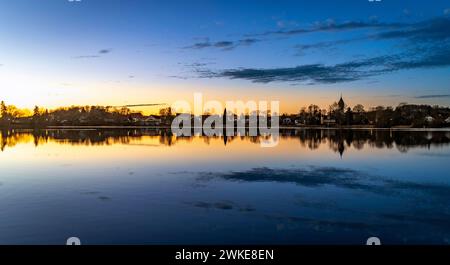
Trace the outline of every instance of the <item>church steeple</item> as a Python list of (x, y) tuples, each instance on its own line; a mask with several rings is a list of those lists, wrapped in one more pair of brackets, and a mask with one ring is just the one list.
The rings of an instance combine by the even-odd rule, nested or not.
[(342, 111), (344, 111), (345, 107), (345, 103), (342, 97), (342, 95), (341, 93), (340, 99), (338, 103), (339, 109)]

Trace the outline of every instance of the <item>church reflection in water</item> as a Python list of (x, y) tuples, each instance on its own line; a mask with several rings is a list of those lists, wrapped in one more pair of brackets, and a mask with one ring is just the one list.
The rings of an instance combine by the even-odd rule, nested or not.
[[(351, 147), (357, 150), (364, 149), (365, 145), (371, 148), (396, 148), (401, 152), (407, 152), (409, 148), (417, 147), (429, 149), (432, 146), (450, 145), (450, 132), (446, 131), (428, 131), (396, 130), (358, 129), (359, 130), (317, 129), (284, 129), (280, 131), (280, 139), (298, 139), (299, 144), (311, 150), (317, 149), (323, 145), (327, 145), (329, 149), (340, 154), (342, 156), (347, 148)], [(193, 138), (199, 136), (187, 137), (177, 137), (172, 134), (169, 129), (58, 129), (24, 130), (2, 130), (0, 137), (0, 148), (2, 152), (7, 148), (11, 148), (21, 143), (26, 143), (33, 142), (36, 147), (50, 142), (54, 142), (59, 144), (78, 145), (102, 145), (125, 144), (140, 140), (145, 137), (157, 138), (160, 145), (170, 146), (175, 145), (179, 142), (190, 142)], [(211, 138), (222, 138), (225, 146), (237, 139), (242, 139), (255, 144), (259, 144), (263, 136), (219, 136), (211, 137), (201, 136), (207, 145)]]

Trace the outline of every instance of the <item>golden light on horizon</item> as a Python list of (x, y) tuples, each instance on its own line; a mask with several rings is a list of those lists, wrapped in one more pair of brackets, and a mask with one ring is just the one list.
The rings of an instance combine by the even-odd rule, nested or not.
[[(204, 96), (204, 101), (216, 100), (225, 105), (225, 101), (267, 101), (278, 100), (280, 104), (280, 113), (298, 113), (301, 108), (314, 104), (318, 105), (321, 109), (328, 109), (329, 105), (338, 100), (339, 94), (333, 91), (318, 89), (303, 89), (291, 90), (281, 93), (276, 89), (268, 89), (263, 86), (259, 89), (242, 86), (230, 87), (226, 85), (209, 86), (179, 83), (169, 84), (162, 82), (115, 83), (116, 82), (85, 79), (53, 76), (43, 73), (25, 74), (14, 68), (0, 73), (0, 87), (3, 87), (0, 100), (4, 100), (8, 104), (31, 110), (37, 105), (42, 108), (55, 109), (59, 107), (80, 106), (117, 106), (152, 103), (166, 103), (170, 106), (175, 101), (184, 100), (193, 105), (193, 96), (195, 92), (201, 92)], [(345, 92), (343, 96), (347, 104), (353, 106), (359, 103), (367, 108), (378, 105), (375, 98), (366, 93)], [(132, 111), (141, 111), (146, 115), (157, 114), (162, 106), (153, 107), (132, 107)], [(382, 102), (386, 105), (396, 105), (398, 100), (390, 98)], [(57, 80), (72, 80), (65, 83)]]

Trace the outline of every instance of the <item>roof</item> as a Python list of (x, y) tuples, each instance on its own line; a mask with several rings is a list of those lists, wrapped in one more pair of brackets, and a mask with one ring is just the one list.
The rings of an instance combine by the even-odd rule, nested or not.
[(345, 103), (341, 95), (339, 102), (338, 103), (338, 104), (341, 109), (343, 109), (345, 107)]
[(432, 121), (435, 119), (431, 116), (426, 116), (425, 119), (427, 121)]

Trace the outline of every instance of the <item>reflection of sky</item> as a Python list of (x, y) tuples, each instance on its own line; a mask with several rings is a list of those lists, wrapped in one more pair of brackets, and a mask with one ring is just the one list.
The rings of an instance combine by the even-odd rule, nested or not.
[[(448, 104), (448, 67), (450, 63), (448, 49), (449, 6), (447, 1), (383, 1), (379, 3), (364, 1), (347, 1), (337, 6), (331, 1), (286, 1), (282, 2), (264, 1), (113, 1), (88, 0), (80, 2), (56, 1), (0, 1), (0, 7), (0, 86), (9, 89), (2, 89), (2, 99), (20, 106), (31, 107), (36, 104), (52, 107), (60, 105), (83, 104), (112, 104), (139, 103), (143, 100), (151, 102), (168, 102), (192, 96), (193, 91), (202, 91), (208, 97), (224, 100), (235, 99), (236, 95), (244, 99), (254, 99), (255, 94), (264, 99), (280, 99), (282, 108), (287, 111), (297, 111), (301, 106), (315, 101), (324, 107), (343, 93), (349, 104), (396, 104), (400, 102)], [(340, 68), (336, 71), (327, 67), (362, 60), (373, 63), (375, 57), (400, 55), (404, 57), (387, 61), (377, 67), (396, 66), (376, 75), (373, 69), (360, 68), (354, 69)], [(279, 75), (277, 70), (322, 63), (327, 76), (314, 70), (293, 70), (295, 74), (308, 78), (295, 81), (291, 76)], [(354, 70), (364, 73), (351, 82), (334, 79), (336, 74), (341, 73), (354, 77)], [(265, 69), (269, 72), (248, 75), (240, 71), (240, 68)], [(414, 32), (410, 36), (381, 37), (383, 33), (400, 32)], [(261, 83), (268, 75), (276, 75), (278, 82)], [(433, 23), (434, 19), (441, 19), (444, 25)], [(288, 34), (306, 30), (312, 32)], [(224, 73), (227, 68), (233, 72)]]
[(338, 152), (336, 142), (331, 143), (329, 139), (323, 140), (312, 150), (308, 143), (302, 142), (296, 137), (281, 137), (278, 145), (273, 148), (261, 148), (259, 142), (251, 142), (250, 138), (242, 138), (237, 137), (230, 141), (225, 146), (222, 138), (195, 137), (191, 138), (180, 138), (172, 137), (172, 145), (168, 146), (160, 142), (160, 136), (145, 136), (132, 139), (112, 141), (93, 145), (79, 144), (73, 145), (66, 141), (51, 139), (40, 142), (36, 148), (32, 135), (22, 134), (0, 153), (3, 171), (10, 169), (14, 171), (24, 163), (30, 165), (29, 172), (33, 172), (37, 168), (44, 168), (51, 169), (57, 166), (71, 171), (74, 166), (83, 171), (96, 170), (103, 167), (114, 168), (119, 164), (129, 165), (143, 171), (149, 167), (151, 171), (176, 172), (180, 170), (211, 171), (247, 170), (266, 166), (284, 168), (316, 166), (331, 167), (356, 168), (371, 172), (376, 175), (401, 179), (422, 180), (426, 177), (428, 181), (440, 181), (444, 183), (450, 183), (447, 177), (449, 168), (443, 162), (447, 160), (450, 154), (448, 144), (425, 146), (413, 146), (407, 147), (407, 152), (402, 151), (406, 148), (395, 144), (388, 148), (384, 145), (375, 148), (372, 144), (366, 143), (357, 149), (353, 144), (349, 146), (345, 141), (345, 150), (341, 158)]
[(360, 150), (348, 146), (342, 157), (330, 147), (328, 141), (323, 141), (317, 149), (312, 150), (294, 137), (282, 137), (277, 148), (260, 148), (260, 144), (237, 138), (224, 145), (223, 139), (206, 139), (177, 140), (170, 146), (161, 144), (158, 136), (148, 136), (101, 145), (71, 145), (50, 139), (35, 146), (32, 137), (24, 137), (0, 152), (0, 166), (2, 173), (0, 177), (0, 243), (63, 244), (68, 237), (76, 235), (86, 244), (118, 243), (123, 244), (218, 244), (257, 243), (261, 244), (296, 243), (343, 243), (362, 244), (370, 236), (380, 236), (384, 243), (429, 243), (448, 244), (450, 235), (448, 201), (450, 182), (448, 178), (449, 167), (447, 162), (450, 152), (448, 144), (428, 147), (412, 147), (405, 153), (400, 152), (395, 145), (391, 148), (377, 148), (367, 144)]

